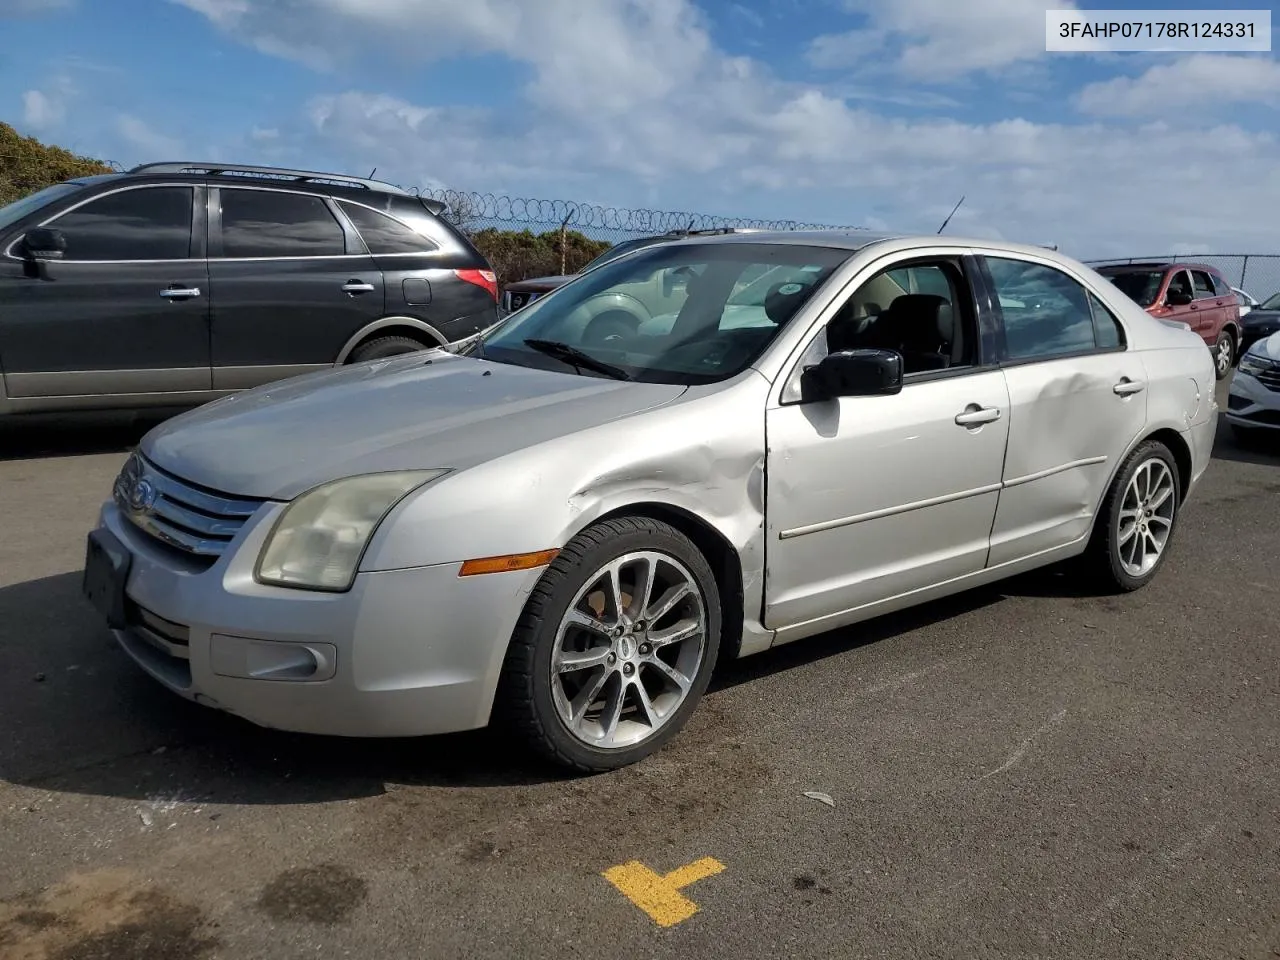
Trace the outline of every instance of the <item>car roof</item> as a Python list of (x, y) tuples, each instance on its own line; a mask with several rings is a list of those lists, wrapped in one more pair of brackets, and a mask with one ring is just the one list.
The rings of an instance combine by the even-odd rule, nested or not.
[(1032, 256), (1062, 263), (1074, 262), (1071, 258), (1046, 246), (953, 235), (898, 233), (851, 229), (831, 229), (823, 230), (765, 231), (708, 237), (690, 237), (678, 242), (684, 243), (745, 244), (778, 244), (819, 246), (856, 252), (874, 244), (883, 244), (894, 250), (909, 250), (916, 247), (972, 248), (987, 251), (993, 250)]
[(1145, 270), (1165, 270), (1180, 268), (1198, 269), (1216, 273), (1221, 272), (1211, 265), (1196, 262), (1184, 261), (1153, 261), (1150, 262), (1114, 263), (1102, 265), (1097, 267), (1098, 272), (1121, 272)]

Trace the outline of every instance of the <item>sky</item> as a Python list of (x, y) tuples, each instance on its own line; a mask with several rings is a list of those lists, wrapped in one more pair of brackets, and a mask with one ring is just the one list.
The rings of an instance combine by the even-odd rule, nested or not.
[[(397, 183), (609, 205), (933, 233), (963, 194), (949, 233), (1058, 245), (1079, 257), (1280, 251), (1280, 66), (1274, 53), (1045, 53), (1044, 11), (1074, 6), (1067, 0), (402, 0), (0, 0), (0, 117), (30, 136), (125, 165), (163, 159), (278, 164), (377, 176)], [(1263, 4), (1201, 0), (1188, 7), (1232, 9)], [(1171, 4), (1112, 0), (1111, 6), (1147, 9)]]

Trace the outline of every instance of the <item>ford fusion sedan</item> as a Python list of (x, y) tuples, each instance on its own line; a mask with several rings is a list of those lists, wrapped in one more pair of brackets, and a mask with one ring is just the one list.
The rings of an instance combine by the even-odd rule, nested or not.
[(1237, 437), (1243, 440), (1253, 440), (1265, 435), (1280, 436), (1280, 331), (1253, 343), (1241, 359), (1230, 387), (1226, 417)]
[[(543, 756), (576, 771), (606, 770), (639, 760), (678, 733), (718, 664), (1071, 557), (1109, 589), (1134, 590), (1150, 582), (1167, 558), (1182, 506), (1206, 469), (1216, 424), (1215, 365), (1198, 334), (1153, 318), (1088, 266), (1043, 248), (951, 238), (793, 232), (697, 238), (636, 251), (578, 277), (481, 334), (455, 346), (315, 373), (220, 400), (154, 428), (126, 463), (88, 541), (83, 586), (130, 657), (170, 691), (268, 727), (347, 736), (425, 735), (500, 723)], [(660, 310), (627, 330), (598, 328), (602, 308), (640, 288), (670, 291)]]

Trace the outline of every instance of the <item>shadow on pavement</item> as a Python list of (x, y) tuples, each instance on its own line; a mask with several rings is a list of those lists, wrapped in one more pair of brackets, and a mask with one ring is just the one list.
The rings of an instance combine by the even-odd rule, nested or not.
[(14, 460), (124, 452), (135, 446), (147, 431), (178, 411), (153, 412), (142, 415), (121, 414), (45, 415), (19, 416), (0, 419), (0, 460)]
[(1251, 464), (1274, 466), (1280, 465), (1280, 431), (1258, 431), (1258, 436), (1242, 440), (1238, 437), (1224, 417), (1220, 416), (1212, 454), (1213, 458)]

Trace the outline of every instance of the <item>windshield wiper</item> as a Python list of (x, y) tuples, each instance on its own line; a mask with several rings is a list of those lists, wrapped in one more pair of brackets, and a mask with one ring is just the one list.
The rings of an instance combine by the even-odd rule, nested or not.
[(580, 370), (584, 368), (617, 380), (630, 380), (631, 376), (621, 368), (597, 359), (573, 346), (564, 342), (537, 338), (529, 338), (522, 341), (526, 346), (552, 357), (563, 361)]

